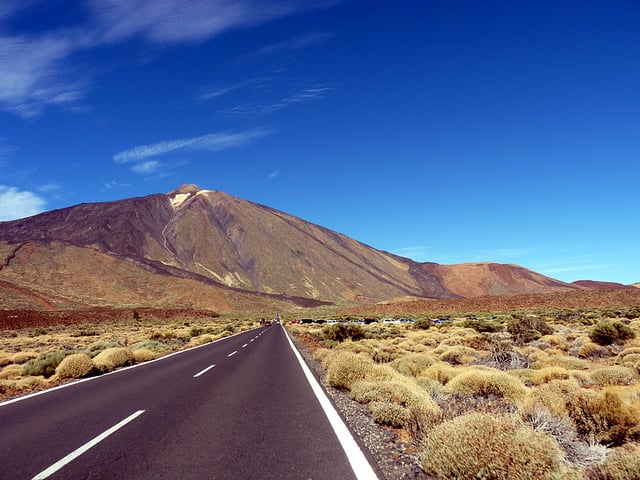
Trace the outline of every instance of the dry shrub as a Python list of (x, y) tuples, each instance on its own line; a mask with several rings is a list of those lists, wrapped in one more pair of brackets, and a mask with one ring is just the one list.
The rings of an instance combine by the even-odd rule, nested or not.
[(0, 379), (16, 379), (22, 377), (22, 366), (20, 365), (11, 364), (4, 367), (0, 373)]
[(569, 380), (554, 380), (529, 391), (529, 394), (525, 400), (521, 408), (523, 416), (533, 415), (535, 411), (545, 410), (557, 417), (565, 418), (569, 418), (567, 407), (567, 397), (575, 394), (581, 390), (580, 386), (574, 379)]
[(579, 349), (577, 355), (581, 358), (605, 358), (610, 356), (610, 352), (607, 348), (590, 341), (583, 344)]
[(606, 459), (602, 464), (595, 467), (590, 470), (587, 477), (590, 480), (636, 480), (640, 479), (640, 446), (636, 445), (625, 445), (625, 446), (615, 449)]
[(606, 390), (602, 393), (581, 389), (578, 393), (565, 398), (568, 414), (576, 426), (578, 433), (587, 440), (607, 445), (618, 446), (638, 437), (640, 433), (640, 416), (637, 410), (624, 403), (618, 394), (610, 390)]
[(0, 351), (0, 368), (1, 368), (12, 363), (11, 355), (4, 351)]
[(590, 363), (586, 360), (571, 356), (565, 355), (548, 355), (545, 359), (540, 359), (532, 364), (532, 368), (539, 369), (552, 366), (564, 368), (568, 370), (588, 370), (590, 367)]
[(443, 385), (446, 385), (453, 378), (461, 372), (457, 369), (446, 363), (438, 363), (431, 366), (424, 370), (421, 376), (431, 379), (436, 380)]
[(112, 347), (104, 350), (94, 357), (93, 362), (97, 369), (103, 372), (108, 372), (124, 366), (131, 365), (134, 361), (134, 355), (131, 349), (126, 347)]
[(409, 382), (401, 380), (374, 381), (362, 380), (353, 384), (351, 390), (351, 395), (353, 399), (361, 403), (368, 403), (373, 401), (382, 402), (384, 401), (399, 404), (397, 405), (406, 406), (422, 402), (431, 401), (427, 393), (416, 385)]
[(44, 377), (40, 376), (30, 376), (25, 378), (0, 380), (0, 387), (3, 389), (18, 392), (27, 391), (25, 392), (31, 391), (37, 388), (48, 385), (48, 381)]
[(431, 400), (427, 402), (423, 402), (407, 406), (408, 417), (404, 426), (411, 435), (417, 440), (421, 441), (425, 433), (433, 427), (437, 423), (439, 423), (442, 417), (442, 411), (435, 401)]
[(440, 478), (455, 479), (518, 480), (562, 478), (561, 473), (566, 471), (563, 461), (563, 454), (556, 441), (546, 435), (518, 422), (513, 416), (495, 416), (484, 414), (471, 413), (456, 418), (435, 427), (426, 435), (421, 456), (421, 464), (427, 474)]
[(341, 389), (349, 390), (355, 382), (366, 379), (367, 375), (371, 373), (373, 369), (373, 362), (369, 359), (348, 351), (337, 352), (333, 358), (327, 369), (327, 381), (331, 386)]
[(409, 416), (407, 409), (395, 403), (381, 401), (374, 401), (369, 403), (369, 408), (371, 412), (373, 420), (377, 423), (390, 426), (396, 428), (403, 428), (407, 421)]
[(473, 369), (462, 372), (446, 384), (445, 388), (445, 392), (455, 397), (476, 396), (497, 396), (515, 405), (521, 402), (527, 397), (528, 389), (516, 378), (502, 371), (487, 371)]
[(443, 351), (440, 355), (440, 360), (445, 361), (453, 365), (467, 365), (476, 361), (479, 357), (480, 353), (470, 347), (458, 345), (449, 348)]
[(563, 451), (565, 460), (574, 467), (583, 468), (602, 462), (606, 455), (606, 447), (598, 445), (593, 445), (579, 439), (578, 435), (573, 424), (568, 418), (555, 415), (544, 408), (540, 408), (526, 414), (522, 417), (536, 430), (539, 431), (556, 440)]
[(77, 353), (65, 357), (56, 368), (56, 375), (61, 378), (81, 378), (87, 376), (93, 371), (94, 367), (93, 363), (90, 357), (84, 353)]
[(404, 375), (416, 377), (420, 375), (424, 370), (434, 364), (436, 361), (432, 355), (428, 354), (411, 354), (395, 360), (392, 362), (392, 366), (399, 372)]
[(195, 337), (192, 337), (189, 341), (188, 345), (191, 346), (197, 346), (212, 342), (214, 339), (211, 335), (205, 334), (204, 335), (200, 335)]
[(495, 343), (491, 345), (489, 353), (483, 357), (479, 359), (478, 364), (487, 366), (503, 371), (519, 369), (528, 369), (531, 364), (530, 359), (524, 354), (518, 351), (508, 342), (504, 342)]
[(395, 345), (382, 345), (382, 346), (373, 350), (371, 357), (376, 363), (389, 363), (397, 359), (402, 357), (404, 353), (400, 348)]
[(534, 370), (531, 376), (531, 382), (535, 385), (539, 385), (550, 382), (552, 380), (565, 380), (570, 378), (570, 372), (564, 368), (555, 366), (553, 367), (549, 367), (543, 368), (539, 370)]
[(38, 356), (38, 352), (29, 351), (26, 351), (22, 352), (18, 352), (12, 355), (11, 359), (11, 363), (18, 364), (22, 364)]
[(317, 361), (323, 364), (326, 369), (331, 362), (332, 358), (336, 355), (336, 351), (330, 349), (322, 348), (317, 348), (313, 353), (313, 358)]
[(611, 366), (597, 369), (590, 373), (590, 378), (596, 383), (603, 386), (612, 385), (629, 385), (636, 382), (638, 375), (634, 370), (621, 366)]
[(357, 354), (360, 353), (364, 353), (368, 355), (368, 356), (372, 356), (374, 349), (371, 344), (369, 344), (363, 341), (356, 341), (346, 340), (339, 344), (334, 348), (337, 350), (344, 350), (351, 351)]
[(138, 363), (148, 361), (157, 358), (157, 353), (147, 348), (141, 348), (133, 351), (133, 353), (135, 362)]

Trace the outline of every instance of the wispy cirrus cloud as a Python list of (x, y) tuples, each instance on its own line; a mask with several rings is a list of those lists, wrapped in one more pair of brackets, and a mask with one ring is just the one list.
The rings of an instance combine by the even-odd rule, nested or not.
[(261, 48), (249, 56), (269, 55), (286, 51), (297, 50), (314, 46), (322, 45), (335, 35), (327, 32), (313, 32), (280, 42), (267, 45)]
[(181, 138), (137, 146), (113, 155), (113, 160), (117, 163), (135, 163), (130, 169), (136, 173), (148, 174), (157, 172), (163, 164), (151, 158), (178, 152), (191, 152), (198, 151), (215, 152), (232, 148), (242, 147), (259, 138), (272, 134), (271, 130), (264, 128), (235, 132), (211, 133), (197, 137)]
[(39, 2), (29, 1), (4, 0), (0, 5), (0, 31), (5, 32), (0, 38), (0, 108), (24, 118), (39, 116), (48, 107), (55, 106), (73, 110), (85, 98), (92, 80), (73, 66), (76, 53), (140, 37), (152, 44), (161, 46), (202, 41), (216, 36), (233, 29), (250, 27), (300, 12), (333, 5), (338, 0), (322, 0), (305, 2), (298, 0), (161, 0), (84, 0), (83, 5), (90, 14), (84, 23), (63, 28), (53, 27), (48, 31), (13, 34), (5, 25), (13, 16), (24, 13)]
[(41, 197), (34, 193), (29, 191), (20, 190), (15, 187), (11, 187), (0, 185), (0, 221), (7, 221), (31, 216), (44, 211), (47, 202)]
[(323, 98), (331, 89), (331, 87), (320, 85), (301, 90), (291, 95), (279, 99), (271, 103), (249, 104), (239, 105), (231, 108), (218, 111), (218, 113), (234, 116), (244, 116), (256, 118), (277, 112), (286, 108), (292, 105), (303, 103)]

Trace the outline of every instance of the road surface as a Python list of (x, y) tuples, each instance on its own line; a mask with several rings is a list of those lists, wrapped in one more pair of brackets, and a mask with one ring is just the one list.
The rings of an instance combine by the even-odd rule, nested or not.
[(282, 327), (275, 325), (246, 332), (163, 359), (92, 379), (18, 401), (0, 405), (0, 479), (28, 479), (271, 479), (376, 479), (374, 471), (358, 470), (351, 457), (346, 454), (310, 386)]

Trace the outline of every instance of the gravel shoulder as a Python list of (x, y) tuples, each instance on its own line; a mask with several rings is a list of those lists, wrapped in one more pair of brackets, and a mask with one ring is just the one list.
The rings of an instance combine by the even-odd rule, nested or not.
[(366, 449), (380, 472), (385, 476), (380, 480), (428, 480), (433, 478), (425, 474), (419, 465), (418, 461), (419, 445), (415, 444), (407, 435), (402, 435), (402, 432), (376, 424), (371, 418), (368, 407), (352, 400), (349, 395), (328, 385), (325, 380), (325, 371), (321, 364), (315, 360), (305, 343), (291, 335), (296, 346), (315, 377), (321, 385), (351, 431)]

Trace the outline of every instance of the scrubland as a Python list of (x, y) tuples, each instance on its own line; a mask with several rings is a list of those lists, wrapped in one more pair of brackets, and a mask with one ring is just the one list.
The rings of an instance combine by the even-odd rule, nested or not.
[(314, 351), (314, 357), (325, 367), (327, 384), (348, 393), (356, 401), (367, 405), (374, 421), (396, 431), (401, 439), (410, 437), (420, 451), (419, 462), (426, 474), (443, 479), (549, 479), (628, 480), (640, 478), (640, 338), (640, 310), (637, 306), (614, 309), (534, 310), (462, 315), (447, 323), (435, 325), (424, 317), (413, 323), (389, 323), (320, 325), (316, 324), (288, 325), (290, 331)]
[(53, 386), (65, 381), (97, 375), (140, 362), (147, 361), (174, 351), (206, 343), (258, 325), (258, 319), (241, 319), (229, 316), (213, 317), (148, 318), (136, 314), (134, 318), (95, 322), (88, 316), (85, 323), (77, 322), (71, 324), (0, 330), (0, 399), (10, 397)]

